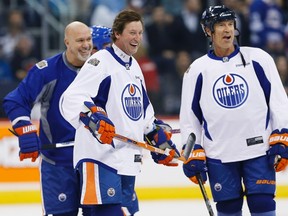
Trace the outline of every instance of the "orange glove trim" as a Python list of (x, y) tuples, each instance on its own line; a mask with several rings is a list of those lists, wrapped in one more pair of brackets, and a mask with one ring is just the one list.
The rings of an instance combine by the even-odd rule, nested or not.
[(19, 157), (21, 162), (22, 161), (25, 159), (31, 158), (31, 161), (34, 162), (35, 162), (39, 155), (39, 152), (37, 151), (33, 152), (27, 153), (20, 153)]
[(176, 153), (175, 149), (173, 149), (169, 151), (169, 155), (163, 160), (161, 160), (157, 163), (162, 164), (168, 166), (178, 166), (178, 163), (170, 163), (174, 158), (174, 157)]
[(282, 158), (281, 158), (279, 162), (276, 164), (275, 165), (275, 171), (278, 172), (282, 171), (287, 167), (288, 163), (288, 159)]
[(17, 135), (20, 136), (24, 134), (38, 133), (37, 132), (37, 127), (34, 125), (28, 125), (26, 126), (25, 126), (17, 128), (14, 130)]
[(269, 144), (272, 145), (276, 144), (281, 143), (287, 146), (288, 146), (288, 133), (280, 134), (276, 133), (271, 135), (270, 134), (269, 140)]
[(111, 144), (113, 140), (113, 138), (115, 135), (115, 127), (109, 124), (102, 120), (100, 122), (100, 126), (98, 130), (98, 133), (101, 134), (100, 139), (102, 143)]
[(189, 159), (185, 161), (184, 164), (186, 164), (190, 162), (192, 160), (206, 160), (206, 155), (204, 149), (195, 149), (197, 150), (193, 150), (192, 153), (191, 157), (187, 158)]

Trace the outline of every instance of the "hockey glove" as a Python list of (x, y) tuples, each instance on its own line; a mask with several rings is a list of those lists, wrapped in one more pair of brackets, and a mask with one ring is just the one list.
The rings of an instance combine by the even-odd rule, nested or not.
[(172, 137), (170, 135), (164, 132), (163, 128), (156, 126), (156, 129), (146, 135), (145, 138), (146, 140), (149, 144), (166, 151), (169, 153), (165, 154), (161, 154), (153, 152), (151, 152), (152, 159), (153, 159), (155, 163), (162, 164), (168, 166), (178, 166), (178, 163), (173, 162), (172, 160), (180, 156), (180, 154), (177, 149), (175, 144), (171, 141), (170, 137)]
[(274, 130), (271, 134), (269, 138), (270, 149), (266, 152), (269, 157), (269, 164), (271, 164), (271, 166), (274, 166), (276, 172), (278, 172), (284, 170), (288, 164), (288, 129), (282, 129), (281, 131), (277, 130)]
[(172, 128), (169, 124), (165, 123), (161, 120), (159, 119), (155, 119), (154, 122), (155, 125), (161, 127), (163, 129), (166, 134), (167, 138), (171, 139), (172, 135)]
[(197, 144), (195, 144), (195, 146), (191, 156), (187, 161), (183, 163), (183, 169), (184, 173), (193, 183), (198, 184), (198, 181), (196, 177), (196, 174), (200, 173), (204, 184), (207, 180), (207, 178), (206, 171), (207, 173), (206, 160), (206, 156), (204, 150), (201, 145)]
[(80, 119), (85, 125), (85, 126), (100, 143), (105, 144), (112, 144), (113, 147), (113, 138), (115, 135), (115, 129), (114, 125), (111, 120), (107, 117), (106, 112), (101, 107), (97, 107), (94, 103), (86, 101), (84, 103), (86, 107), (91, 111), (87, 113), (80, 112)]
[(20, 120), (13, 126), (13, 130), (15, 131), (11, 132), (16, 135), (18, 137), (19, 143), (19, 149), (20, 147), (19, 155), (20, 161), (25, 160), (23, 159), (31, 158), (31, 162), (35, 162), (39, 155), (39, 147), (40, 141), (37, 134), (37, 129), (35, 125), (34, 125), (29, 121)]

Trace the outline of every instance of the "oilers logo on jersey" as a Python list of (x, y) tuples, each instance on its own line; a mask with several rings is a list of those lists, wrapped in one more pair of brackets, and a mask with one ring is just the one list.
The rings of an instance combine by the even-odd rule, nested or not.
[(236, 74), (226, 74), (228, 75), (224, 75), (217, 79), (213, 87), (213, 96), (216, 102), (221, 106), (225, 108), (229, 108), (229, 109), (238, 107), (242, 105), (246, 100), (248, 96), (249, 90), (247, 83), (240, 75)]
[(137, 85), (133, 84), (127, 84), (122, 93), (121, 102), (122, 100), (122, 106), (126, 115), (132, 120), (135, 121), (139, 120), (142, 115), (142, 102), (141, 98), (142, 98), (141, 92)]

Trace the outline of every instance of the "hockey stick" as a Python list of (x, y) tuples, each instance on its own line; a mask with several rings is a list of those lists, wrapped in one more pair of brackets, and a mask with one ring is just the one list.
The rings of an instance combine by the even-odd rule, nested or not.
[(44, 144), (41, 146), (41, 150), (49, 150), (57, 148), (61, 148), (65, 147), (74, 146), (74, 141), (70, 141), (70, 142), (57, 143), (49, 144)]
[(203, 196), (206, 206), (210, 216), (214, 216), (215, 215), (212, 208), (211, 204), (206, 191), (202, 178), (200, 173), (199, 173), (195, 175), (197, 176), (196, 177), (198, 181), (200, 189), (201, 189), (201, 192)]
[[(120, 141), (122, 141), (128, 143), (133, 144), (139, 147), (149, 150), (149, 151), (161, 154), (165, 154), (165, 155), (169, 153), (167, 152), (166, 151), (161, 149), (148, 144), (148, 143), (141, 142), (137, 141), (134, 140), (124, 136), (123, 135), (115, 134), (114, 138)], [(178, 157), (177, 159), (182, 161), (186, 161), (186, 159), (182, 156)]]
[[(74, 142), (62, 142), (64, 143), (47, 144), (43, 144), (41, 148), (41, 150), (51, 150), (51, 149), (67, 147), (75, 145), (74, 144)], [(139, 145), (143, 148), (149, 149), (148, 150), (163, 154), (165, 154), (165, 151), (163, 150), (155, 148), (154, 150), (149, 147), (151, 145), (145, 144), (144, 143)], [(114, 138), (122, 139), (120, 140), (125, 141), (123, 140), (124, 138), (126, 142), (130, 142), (136, 144), (137, 142), (128, 138), (117, 134)], [(173, 134), (175, 134), (180, 133), (180, 129), (172, 129), (171, 132)], [(161, 152), (159, 151), (161, 150)]]
[(177, 134), (181, 132), (181, 130), (179, 129), (172, 129), (171, 132), (173, 134)]
[[(210, 216), (214, 216), (214, 213), (209, 199), (205, 188), (204, 185), (202, 178), (200, 173), (196, 174), (196, 176), (199, 186), (201, 190), (202, 195), (204, 199), (206, 206)], [(191, 152), (194, 149), (195, 143), (196, 138), (194, 133), (191, 133), (188, 137), (186, 145), (184, 150), (183, 155), (187, 161)]]

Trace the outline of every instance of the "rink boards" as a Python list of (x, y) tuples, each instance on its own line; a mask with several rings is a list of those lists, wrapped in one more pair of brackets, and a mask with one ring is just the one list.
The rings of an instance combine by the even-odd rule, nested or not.
[[(8, 130), (11, 124), (7, 121), (0, 121), (0, 204), (9, 203), (34, 203), (40, 202), (41, 196), (40, 191), (39, 180), (38, 161), (32, 163), (27, 160), (23, 162), (19, 162), (18, 153), (18, 147), (17, 138), (11, 135), (11, 134)], [(173, 199), (197, 199), (202, 197), (199, 187), (186, 178), (183, 173), (181, 163), (180, 163), (178, 167), (168, 167), (156, 164), (152, 160), (149, 152), (143, 149), (143, 162), (142, 171), (137, 178), (136, 183), (136, 190), (140, 200)], [(277, 173), (277, 185), (276, 198), (288, 198), (288, 172), (287, 170), (281, 173)], [(179, 128), (178, 121), (177, 119), (168, 119), (167, 122), (175, 129)], [(180, 149), (180, 135), (178, 134), (173, 135), (173, 140)], [(212, 197), (207, 183), (206, 187), (209, 197)]]

